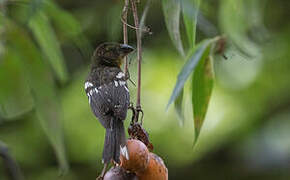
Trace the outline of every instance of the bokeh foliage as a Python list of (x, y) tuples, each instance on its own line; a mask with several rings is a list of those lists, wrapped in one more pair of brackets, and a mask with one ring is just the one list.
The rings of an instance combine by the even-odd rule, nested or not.
[[(144, 34), (144, 55), (142, 83), (142, 106), (145, 113), (144, 124), (149, 133), (157, 154), (163, 158), (169, 169), (169, 179), (252, 179), (290, 179), (289, 169), (290, 149), (289, 140), (290, 134), (288, 130), (290, 115), (289, 109), (290, 95), (289, 71), (290, 67), (290, 47), (289, 2), (285, 1), (240, 0), (172, 1), (181, 5), (176, 9), (170, 6), (165, 9), (163, 4), (171, 0), (164, 1), (152, 1), (145, 24), (153, 31), (152, 35)], [(70, 163), (70, 170), (62, 179), (93, 179), (101, 168), (101, 156), (104, 132), (90, 111), (83, 86), (88, 70), (92, 48), (105, 41), (122, 41), (120, 15), (122, 8), (122, 1), (58, 1), (26, 0), (24, 1), (1, 1), (0, 36), (0, 138), (10, 149), (11, 155), (16, 159), (26, 179), (55, 179), (59, 173), (58, 164), (64, 171)], [(209, 62), (205, 57), (196, 67), (202, 69), (203, 61), (213, 63), (215, 74), (214, 86), (198, 141), (192, 149), (195, 135), (193, 118), (194, 110), (192, 104), (195, 94), (206, 80), (200, 81), (193, 80), (199, 75), (190, 73), (183, 89), (183, 95), (179, 104), (181, 115), (184, 116), (183, 127), (179, 127), (176, 114), (172, 107), (165, 113), (166, 107), (179, 72), (190, 59), (194, 59), (197, 49), (218, 35), (225, 35), (228, 41), (225, 53), (228, 59), (224, 60), (220, 54), (212, 55)], [(130, 67), (132, 79), (136, 81), (135, 63), (133, 54)], [(134, 31), (129, 28), (129, 44), (135, 45)], [(0, 179), (8, 179), (0, 162)], [(137, 88), (130, 84), (133, 102)], [(168, 34), (166, 26), (175, 31)], [(186, 8), (196, 6), (195, 2), (199, 2), (199, 8)], [(171, 12), (163, 17), (164, 10)], [(144, 6), (145, 2), (141, 2), (140, 11)], [(195, 73), (203, 71), (196, 69)], [(133, 22), (130, 16), (129, 23)], [(177, 44), (172, 43), (172, 38)]]

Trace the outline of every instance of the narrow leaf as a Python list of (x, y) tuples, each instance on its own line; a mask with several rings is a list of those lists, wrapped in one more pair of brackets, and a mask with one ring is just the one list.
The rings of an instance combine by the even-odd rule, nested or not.
[(171, 39), (175, 47), (183, 58), (185, 55), (182, 43), (180, 32), (180, 13), (181, 9), (180, 0), (162, 0), (163, 11), (165, 18), (166, 25)]
[(213, 87), (214, 79), (213, 69), (211, 56), (209, 56), (209, 52), (206, 52), (204, 55), (205, 58), (202, 59), (197, 66), (193, 75), (192, 82), (192, 95), (193, 113), (194, 117), (195, 135), (195, 139), (194, 143), (196, 143), (200, 133), (206, 114)]
[(192, 52), (189, 55), (188, 59), (186, 63), (183, 67), (178, 76), (178, 78), (173, 91), (172, 93), (166, 109), (174, 102), (179, 95), (184, 86), (184, 85), (186, 81), (190, 75), (194, 70), (197, 65), (201, 59), (202, 59), (209, 55), (208, 54), (210, 50), (211, 45), (213, 42), (213, 40), (211, 39), (207, 39), (198, 44), (196, 48), (194, 48)]
[(200, 1), (201, 0), (183, 0), (182, 2), (182, 6), (183, 18), (186, 30), (188, 41), (191, 49), (195, 44), (196, 36), (196, 30), (197, 18)]
[[(240, 53), (248, 58), (252, 58), (260, 54), (259, 51), (260, 51), (258, 45), (255, 43), (248, 37), (249, 31), (252, 28), (248, 25), (252, 22), (258, 20), (255, 18), (251, 18), (247, 17), (251, 12), (251, 8), (250, 10), (247, 6), (247, 1), (241, 0), (231, 1), (233, 0), (221, 0), (220, 3), (219, 17), (219, 21), (221, 29), (229, 38), (232, 42), (231, 44), (233, 45), (235, 49), (239, 51)], [(256, 26), (259, 27), (261, 26)]]
[(33, 17), (36, 13), (37, 15), (37, 12), (42, 10), (44, 4), (44, 0), (31, 0), (28, 4), (27, 11), (28, 15), (27, 18), (27, 22), (29, 21), (31, 17)]
[(69, 38), (73, 38), (81, 34), (82, 30), (81, 25), (73, 16), (73, 15), (63, 9), (56, 4), (52, 1), (49, 1), (45, 3), (45, 13), (49, 18), (53, 24), (56, 29), (61, 33), (61, 35), (65, 36)]
[(66, 171), (68, 167), (63, 139), (62, 125), (61, 120), (62, 120), (61, 115), (60, 105), (56, 95), (54, 83), (49, 69), (46, 65), (41, 55), (38, 50), (32, 42), (27, 33), (19, 27), (14, 26), (11, 25), (8, 32), (7, 39), (7, 43), (10, 47), (14, 49), (14, 53), (16, 53), (22, 57), (22, 63), (25, 68), (25, 72), (28, 77), (28, 82), (32, 90), (34, 97), (36, 112), (41, 125), (45, 132), (49, 140), (55, 151), (58, 161), (60, 165), (61, 171)]
[(8, 119), (13, 119), (33, 109), (34, 103), (33, 98), (32, 98), (29, 85), (27, 83), (27, 78), (24, 73), (22, 64), (21, 63), (21, 57), (17, 56), (13, 51), (6, 46), (6, 49), (2, 58), (0, 65), (0, 82), (1, 86), (0, 91), (0, 113), (3, 118)]
[(151, 5), (151, 1), (153, 0), (147, 0), (147, 2), (143, 11), (140, 22), (140, 26), (139, 24), (141, 30), (139, 31), (140, 33), (140, 35), (138, 36), (142, 37), (144, 32), (146, 31), (144, 30), (148, 30), (145, 24), (146, 19), (150, 5)]
[(71, 14), (65, 10), (60, 7), (52, 1), (49, 1), (45, 3), (45, 12), (50, 19), (54, 26), (56, 31), (57, 31), (59, 36), (64, 38), (66, 40), (72, 40), (73, 42), (81, 52), (84, 57), (84, 59), (90, 59), (91, 54), (93, 51), (93, 49), (87, 38), (84, 35), (82, 27), (78, 20)]
[(177, 98), (174, 103), (175, 110), (177, 114), (180, 124), (180, 126), (183, 126), (184, 124), (184, 118), (185, 120), (182, 107), (183, 99), (183, 90), (182, 90)]
[(58, 78), (61, 82), (65, 82), (67, 79), (67, 70), (65, 66), (63, 55), (60, 48), (60, 45), (57, 39), (49, 21), (45, 14), (38, 12), (32, 17), (31, 17), (29, 22), (29, 26), (33, 33), (37, 41), (43, 52), (46, 56), (50, 63)]

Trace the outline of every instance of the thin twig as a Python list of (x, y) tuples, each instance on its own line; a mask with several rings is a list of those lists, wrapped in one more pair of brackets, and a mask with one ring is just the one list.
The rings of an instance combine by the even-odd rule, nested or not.
[(143, 35), (143, 32), (145, 32), (149, 34), (149, 35), (153, 34), (150, 28), (146, 26), (145, 27), (145, 23), (148, 11), (151, 4), (151, 0), (147, 0), (147, 2), (143, 11), (140, 22), (140, 26), (139, 24), (141, 30), (140, 33), (141, 33), (140, 35), (141, 39)]
[(0, 141), (0, 157), (4, 158), (3, 159), (4, 164), (7, 170), (8, 174), (12, 180), (22, 180), (24, 179), (19, 167), (16, 162), (9, 153), (9, 151), (7, 147), (4, 143)]
[(152, 34), (151, 29), (149, 27), (145, 26), (142, 28), (138, 28), (132, 25), (128, 24), (124, 18), (122, 17), (121, 16), (121, 21), (123, 24), (124, 26), (124, 24), (131, 28), (137, 30), (135, 29), (139, 29), (142, 31), (140, 32), (145, 32), (151, 34)]
[(138, 70), (138, 74), (137, 91), (136, 109), (137, 110), (136, 121), (138, 121), (139, 115), (140, 110), (141, 112), (140, 96), (141, 98), (141, 71), (142, 53), (142, 43), (140, 34), (139, 29), (140, 31), (138, 15), (136, 4), (136, 1), (134, 0), (130, 0), (131, 2), (132, 9), (134, 20), (135, 27), (137, 27), (136, 31), (137, 47), (137, 58), (138, 64), (137, 66)]
[[(121, 18), (123, 21), (122, 20), (123, 24), (123, 38), (124, 44), (128, 44), (128, 38), (127, 23), (128, 8), (129, 4), (129, 0), (125, 0), (125, 2)], [(126, 75), (128, 71), (128, 58), (129, 57), (125, 56), (125, 60), (124, 71)]]

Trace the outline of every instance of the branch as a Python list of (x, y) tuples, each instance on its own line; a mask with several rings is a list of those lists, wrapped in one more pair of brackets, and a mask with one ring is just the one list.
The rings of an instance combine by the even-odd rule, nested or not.
[[(127, 23), (128, 8), (129, 4), (129, 0), (125, 0), (125, 4), (124, 5), (121, 19), (123, 23), (123, 38), (124, 44), (128, 44), (128, 38)], [(124, 71), (126, 75), (128, 71), (128, 58), (129, 57), (125, 56), (125, 60)]]
[(12, 180), (22, 180), (24, 179), (19, 167), (16, 162), (12, 157), (9, 152), (8, 148), (7, 147), (4, 143), (0, 141), (0, 157), (2, 157), (4, 162), (4, 164), (7, 170), (8, 174)]
[(141, 71), (142, 53), (142, 45), (140, 29), (139, 24), (138, 14), (136, 5), (136, 1), (134, 0), (130, 0), (131, 2), (132, 10), (134, 19), (134, 23), (136, 28), (135, 32), (136, 30), (137, 48), (137, 57), (138, 64), (137, 66), (138, 70), (138, 74), (137, 91), (137, 95), (136, 106), (137, 112), (136, 119), (138, 122), (139, 112), (141, 112), (141, 106), (140, 102), (141, 92)]
[[(145, 26), (144, 28), (139, 28), (141, 31), (141, 32), (145, 32), (149, 34), (152, 34), (151, 30), (150, 29), (150, 28)], [(138, 28), (129, 24), (127, 22), (125, 19), (124, 20), (122, 16), (121, 19), (122, 23), (127, 25), (129, 27), (133, 29), (138, 29)], [(140, 23), (141, 25), (140, 26), (142, 27), (142, 18)], [(147, 8), (146, 10), (148, 10)], [(147, 14), (147, 11), (146, 12)]]

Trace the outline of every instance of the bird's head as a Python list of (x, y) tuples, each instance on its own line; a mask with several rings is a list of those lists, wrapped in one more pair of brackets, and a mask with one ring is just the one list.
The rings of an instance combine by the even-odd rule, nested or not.
[(116, 66), (120, 67), (122, 63), (122, 59), (127, 55), (133, 51), (134, 51), (134, 48), (126, 44), (112, 43), (104, 43), (100, 45), (99, 45), (96, 49), (93, 56), (93, 63), (96, 64), (100, 64), (110, 66)]

